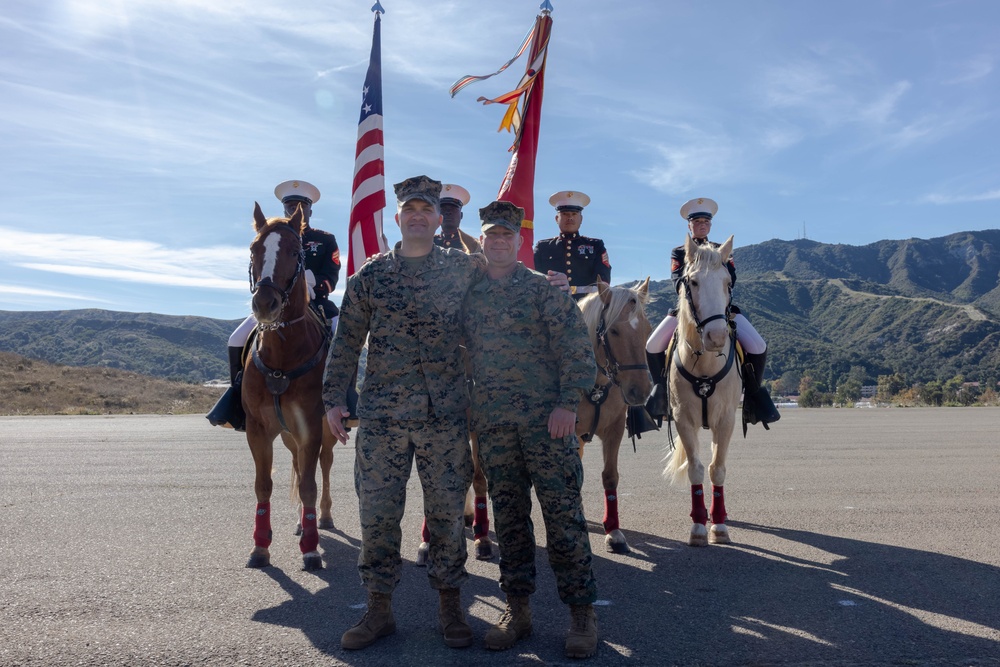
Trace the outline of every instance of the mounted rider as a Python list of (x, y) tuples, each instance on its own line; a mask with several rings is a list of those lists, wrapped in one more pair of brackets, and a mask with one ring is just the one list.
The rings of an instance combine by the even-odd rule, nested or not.
[[(765, 426), (780, 419), (780, 415), (774, 405), (769, 393), (762, 386), (767, 354), (767, 344), (738, 307), (730, 305), (731, 320), (745, 355), (744, 378), (744, 417), (747, 423), (755, 424), (759, 422)], [(646, 407), (651, 416), (660, 420), (670, 415), (666, 397), (666, 353), (677, 325), (677, 308), (671, 310), (652, 333), (646, 344), (647, 358), (655, 384)], [(698, 245), (707, 244), (717, 249), (720, 244), (709, 241), (708, 236), (719, 205), (710, 198), (697, 198), (688, 201), (680, 208), (680, 214), (687, 222), (691, 239)], [(683, 280), (686, 248), (682, 245), (673, 249), (671, 256), (671, 275), (675, 290), (678, 294)], [(736, 271), (734, 262), (731, 255), (727, 264), (734, 286), (736, 282)]]
[[(339, 316), (339, 310), (329, 297), (336, 287), (341, 267), (339, 250), (334, 234), (310, 227), (309, 222), (313, 204), (320, 199), (320, 192), (316, 186), (301, 180), (289, 180), (276, 185), (274, 192), (283, 205), (285, 217), (289, 217), (301, 206), (306, 227), (302, 235), (303, 260), (306, 280), (310, 290), (311, 305), (330, 325), (331, 332), (335, 333)], [(213, 426), (228, 425), (238, 431), (244, 431), (245, 420), (240, 393), (240, 375), (243, 369), (243, 349), (257, 322), (251, 313), (237, 328), (229, 338), (228, 345), (231, 385), (206, 417)]]

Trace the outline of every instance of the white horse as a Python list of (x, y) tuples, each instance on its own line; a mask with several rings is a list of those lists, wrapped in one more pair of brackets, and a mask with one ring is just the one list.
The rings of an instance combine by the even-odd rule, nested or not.
[[(673, 354), (669, 362), (669, 395), (680, 447), (674, 441), (673, 453), (663, 475), (675, 483), (682, 479), (685, 472), (691, 485), (693, 525), (689, 537), (689, 546), (706, 546), (708, 542), (728, 544), (730, 540), (727, 526), (723, 490), (726, 472), (725, 461), (734, 427), (741, 388), (734, 335), (729, 323), (732, 283), (726, 264), (732, 252), (733, 240), (732, 235), (717, 249), (706, 244), (697, 245), (690, 236), (685, 241), (685, 266), (679, 298), (678, 326), (674, 338)], [(705, 468), (699, 457), (698, 428), (710, 429), (712, 434), (712, 459), (708, 469), (713, 488), (710, 513), (706, 508), (703, 489)], [(710, 536), (706, 527), (709, 516), (713, 523)]]

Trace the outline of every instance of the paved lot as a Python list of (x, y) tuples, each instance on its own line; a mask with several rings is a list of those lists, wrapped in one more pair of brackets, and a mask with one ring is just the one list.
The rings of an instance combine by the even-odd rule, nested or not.
[[(621, 557), (603, 551), (600, 447), (587, 450), (585, 499), (600, 590), (601, 646), (591, 665), (1000, 665), (1000, 551), (996, 527), (1000, 497), (1000, 409), (972, 409), (786, 410), (782, 421), (767, 433), (757, 428), (733, 445), (726, 488), (734, 546), (686, 547), (689, 494), (686, 486), (669, 487), (661, 477), (665, 435), (642, 438), (637, 453), (622, 451), (621, 522), (635, 552)], [(0, 418), (0, 665), (567, 665), (561, 647), (569, 614), (558, 601), (543, 549), (538, 549), (539, 591), (533, 598), (536, 634), (509, 653), (446, 649), (435, 631), (436, 601), (423, 570), (413, 566), (420, 520), (419, 487), (413, 474), (404, 529), (404, 579), (394, 599), (398, 633), (363, 652), (341, 651), (338, 637), (359, 617), (364, 598), (355, 567), (359, 535), (350, 445), (335, 452), (335, 531), (320, 536), (326, 570), (302, 572), (288, 491), (289, 459), (279, 443), (275, 477), (273, 567), (262, 571), (245, 570), (253, 521), (252, 462), (242, 435), (209, 427), (201, 416)], [(463, 594), (479, 639), (502, 609), (497, 564), (470, 561), (471, 581)]]

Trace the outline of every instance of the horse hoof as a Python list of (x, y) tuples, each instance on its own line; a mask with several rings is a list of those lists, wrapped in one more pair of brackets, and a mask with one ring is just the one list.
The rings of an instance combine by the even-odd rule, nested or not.
[(731, 544), (731, 540), (726, 526), (721, 524), (717, 524), (712, 526), (710, 534), (710, 542), (714, 544)]
[(298, 523), (296, 527), (293, 534), (296, 536), (301, 536), (303, 531), (301, 523)]
[(475, 545), (476, 559), (482, 561), (489, 561), (493, 559), (493, 546), (491, 541), (487, 538), (481, 538), (475, 541)]
[(249, 559), (246, 565), (247, 568), (262, 568), (270, 566), (269, 556), (262, 554), (252, 554)]
[(626, 542), (617, 542), (611, 539), (610, 536), (606, 536), (605, 545), (606, 543), (606, 552), (622, 555), (629, 554), (632, 552)]
[(424, 567), (426, 566), (429, 553), (429, 544), (426, 542), (422, 542), (418, 548), (415, 561), (415, 565), (419, 567)]
[(689, 546), (699, 547), (708, 546), (708, 541), (707, 530), (705, 525), (696, 522), (692, 527), (688, 542)]
[(317, 553), (311, 553), (303, 556), (303, 570), (308, 571), (320, 570), (323, 569), (323, 564), (321, 556)]
[(334, 523), (332, 518), (321, 518), (318, 524), (318, 528), (324, 530), (329, 530), (331, 531), (335, 529)]

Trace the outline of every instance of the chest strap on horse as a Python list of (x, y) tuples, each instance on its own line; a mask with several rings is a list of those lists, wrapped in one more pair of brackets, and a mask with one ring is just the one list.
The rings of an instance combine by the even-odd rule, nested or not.
[(601, 407), (608, 397), (611, 388), (613, 384), (609, 383), (605, 385), (596, 384), (587, 396), (587, 400), (594, 406), (594, 415), (590, 429), (579, 437), (585, 443), (590, 443), (594, 437), (600, 417)]
[[(267, 389), (272, 395), (276, 414), (284, 431), (290, 431), (285, 421), (280, 405), (280, 397), (288, 388), (291, 382), (309, 372), (327, 356), (327, 343), (330, 337), (328, 332), (321, 341), (317, 350), (311, 358), (302, 365), (288, 372), (267, 367), (260, 357), (256, 345), (252, 350), (252, 359), (256, 367), (264, 377)], [(328, 327), (325, 331), (329, 331)]]
[(735, 338), (730, 336), (730, 348), (725, 366), (712, 377), (698, 377), (689, 372), (684, 366), (680, 359), (676, 350), (674, 351), (673, 362), (681, 376), (691, 384), (695, 394), (701, 398), (702, 406), (702, 425), (703, 429), (709, 429), (708, 418), (708, 398), (714, 394), (717, 383), (725, 377), (733, 366), (735, 355)]

